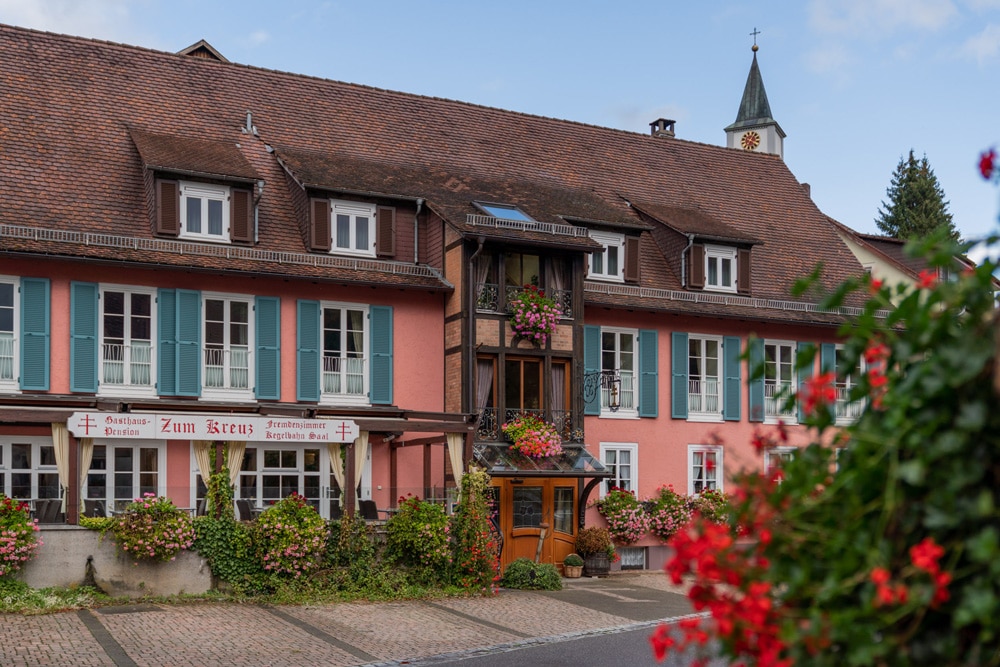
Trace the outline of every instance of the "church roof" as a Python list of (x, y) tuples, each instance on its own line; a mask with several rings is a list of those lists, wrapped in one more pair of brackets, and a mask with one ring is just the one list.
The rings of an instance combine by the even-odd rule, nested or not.
[(781, 135), (785, 136), (772, 116), (772, 114), (757, 61), (757, 55), (755, 50), (736, 121), (724, 129), (727, 131), (769, 125), (776, 126)]

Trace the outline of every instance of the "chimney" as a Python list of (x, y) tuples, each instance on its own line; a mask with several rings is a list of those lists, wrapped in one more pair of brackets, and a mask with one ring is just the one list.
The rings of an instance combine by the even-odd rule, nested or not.
[(650, 123), (651, 131), (651, 135), (655, 137), (662, 137), (671, 138), (675, 137), (675, 132), (674, 128), (675, 124), (675, 120), (660, 118), (655, 121)]
[(802, 183), (801, 186), (807, 197), (811, 198), (811, 187), (809, 183)]

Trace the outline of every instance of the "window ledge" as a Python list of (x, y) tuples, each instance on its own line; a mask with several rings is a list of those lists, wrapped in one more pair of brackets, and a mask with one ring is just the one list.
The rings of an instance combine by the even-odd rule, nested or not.
[(693, 422), (706, 422), (721, 423), (724, 421), (722, 414), (704, 413), (689, 413), (686, 421)]
[(602, 419), (619, 419), (636, 420), (641, 419), (636, 411), (619, 411), (617, 412), (603, 411), (597, 416)]

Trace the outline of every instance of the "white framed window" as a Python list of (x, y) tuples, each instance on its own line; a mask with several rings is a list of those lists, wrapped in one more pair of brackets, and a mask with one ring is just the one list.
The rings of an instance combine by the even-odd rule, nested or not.
[(164, 441), (131, 441), (95, 439), (92, 456), (85, 483), (84, 498), (104, 501), (108, 509), (120, 509), (148, 492), (158, 496), (167, 495), (166, 480), (166, 449)]
[(636, 493), (638, 488), (638, 468), (637, 463), (638, 443), (631, 443), (601, 442), (600, 447), (601, 460), (611, 473), (611, 477), (605, 479), (600, 488), (600, 496), (604, 497), (612, 488), (616, 488)]
[(722, 419), (722, 403), (721, 399), (722, 337), (716, 336), (689, 335), (688, 344), (688, 402), (689, 410), (688, 419), (694, 421), (717, 421)]
[(625, 240), (624, 235), (599, 231), (589, 231), (590, 237), (604, 246), (603, 252), (593, 251), (590, 256), (588, 279), (593, 279), (620, 282), (624, 282), (624, 250)]
[[(637, 417), (637, 396), (636, 367), (638, 344), (638, 331), (634, 329), (621, 329), (601, 327), (601, 371), (617, 371), (621, 381), (617, 397), (612, 396), (614, 389), (601, 389), (601, 417)], [(617, 399), (619, 409), (613, 413), (610, 408), (613, 398)]]
[(155, 290), (146, 288), (100, 285), (100, 377), (99, 394), (148, 396), (154, 394), (156, 381), (155, 346), (156, 317), (155, 300)]
[(776, 447), (765, 450), (764, 459), (765, 474), (769, 477), (773, 474), (775, 470), (780, 468), (787, 462), (794, 458), (796, 451), (796, 447)]
[(203, 293), (203, 366), (202, 370), (203, 386), (202, 398), (252, 399), (254, 371), (253, 360), (253, 305), (251, 296)]
[(374, 204), (336, 200), (331, 200), (331, 213), (332, 235), (331, 252), (337, 254), (349, 254), (375, 257), (375, 232), (376, 208)]
[(0, 491), (8, 497), (23, 501), (39, 498), (60, 498), (60, 487), (55, 456), (55, 449), (51, 438), (42, 436), (0, 436)]
[(737, 272), (737, 254), (735, 248), (713, 245), (705, 245), (705, 290), (732, 292), (737, 292), (736, 280)]
[(19, 288), (19, 281), (16, 277), (0, 276), (0, 392), (6, 393), (18, 391), (19, 367), (19, 306), (18, 302)]
[(796, 343), (789, 341), (773, 341), (769, 340), (764, 342), (764, 383), (765, 421), (774, 423), (780, 420), (786, 422), (798, 420), (794, 401), (788, 408), (788, 399), (795, 390), (795, 375)]
[(713, 490), (724, 491), (723, 484), (723, 450), (721, 446), (711, 445), (688, 445), (688, 494), (692, 495), (707, 490)]
[(368, 348), (369, 310), (367, 305), (322, 302), (321, 307), (322, 344), (321, 371), (321, 402), (344, 404), (368, 405), (370, 352)]
[(837, 377), (835, 382), (836, 394), (835, 412), (836, 422), (841, 425), (846, 425), (854, 422), (860, 417), (866, 406), (866, 400), (850, 400), (851, 393), (859, 384), (863, 375), (866, 371), (864, 359), (859, 357), (852, 367), (848, 367), (843, 346), (837, 345), (835, 349), (835, 366)]
[[(235, 498), (248, 500), (257, 507), (266, 507), (294, 492), (302, 495), (325, 519), (331, 516), (331, 505), (341, 505), (342, 493), (331, 470), (327, 446), (312, 447), (295, 444), (281, 444), (247, 443), (237, 482)], [(370, 498), (370, 448), (361, 479), (362, 493), (361, 498)], [(192, 474), (200, 477), (196, 468)]]
[(180, 200), (180, 237), (194, 239), (228, 243), (230, 239), (230, 187), (203, 183), (179, 182)]

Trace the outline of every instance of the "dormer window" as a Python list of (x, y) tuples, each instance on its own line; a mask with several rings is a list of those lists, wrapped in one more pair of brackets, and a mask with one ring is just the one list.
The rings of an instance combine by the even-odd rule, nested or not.
[(228, 243), (230, 239), (229, 220), (229, 211), (230, 191), (229, 187), (201, 183), (181, 182), (179, 186), (181, 203), (180, 208), (180, 237)]
[(331, 200), (332, 242), (331, 252), (339, 254), (353, 254), (369, 256), (375, 256), (375, 205), (339, 200)]
[(694, 243), (684, 253), (686, 268), (687, 288), (698, 289), (709, 291), (749, 294), (751, 289), (750, 249), (713, 244)]
[(500, 204), (486, 204), (477, 202), (476, 205), (487, 214), (493, 217), (506, 220), (510, 220), (522, 222), (536, 222), (532, 218), (515, 206)]
[(736, 292), (736, 249), (731, 247), (709, 245), (705, 246), (705, 290)]
[(597, 231), (590, 231), (590, 237), (604, 246), (603, 252), (591, 252), (588, 278), (593, 279), (623, 282), (625, 236), (621, 234)]

